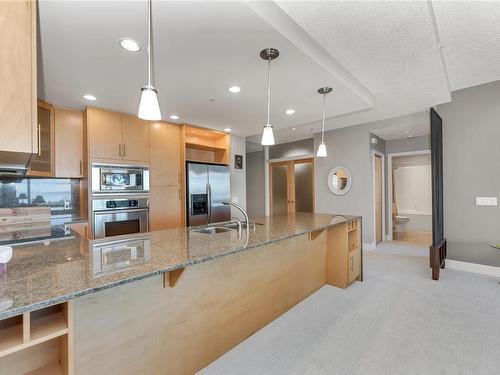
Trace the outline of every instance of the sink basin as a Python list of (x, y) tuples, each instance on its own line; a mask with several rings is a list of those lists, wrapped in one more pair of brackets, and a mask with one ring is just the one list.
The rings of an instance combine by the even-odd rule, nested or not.
[(214, 234), (228, 232), (228, 231), (232, 231), (232, 229), (223, 227), (204, 227), (206, 228), (191, 229), (191, 232), (201, 233), (204, 234)]

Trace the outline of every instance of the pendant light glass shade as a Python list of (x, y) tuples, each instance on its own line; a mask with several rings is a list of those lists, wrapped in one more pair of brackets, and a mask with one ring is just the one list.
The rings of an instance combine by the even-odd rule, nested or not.
[(274, 145), (275, 143), (273, 129), (272, 125), (268, 124), (266, 124), (263, 129), (262, 137), (261, 141), (261, 145), (267, 145), (265, 146)]
[(140, 90), (142, 90), (139, 108), (138, 117), (145, 120), (153, 121), (157, 121), (161, 120), (161, 114), (158, 101), (157, 95), (157, 91), (152, 87), (145, 86)]
[(157, 91), (153, 86), (151, 77), (152, 71), (152, 47), (151, 43), (152, 25), (152, 0), (148, 0), (148, 44), (147, 48), (148, 58), (148, 84), (141, 88), (141, 96), (138, 113), (138, 117), (144, 120), (155, 121), (161, 120), (161, 114), (157, 95)]
[(322, 94), (323, 96), (323, 103), (322, 124), (321, 141), (318, 147), (317, 153), (316, 156), (319, 157), (327, 157), (327, 152), (326, 145), (324, 141), (325, 122), (326, 112), (326, 95), (332, 91), (333, 89), (330, 87), (325, 87), (318, 89), (318, 93)]
[(325, 142), (320, 142), (317, 152), (316, 156), (319, 157), (327, 157), (327, 151)]
[(261, 141), (261, 145), (266, 146), (274, 145), (275, 143), (273, 128), (270, 122), (270, 116), (271, 94), (271, 86), (270, 71), (271, 61), (275, 59), (279, 56), (279, 50), (272, 48), (268, 48), (260, 51), (260, 57), (263, 59), (268, 61), (268, 74), (267, 107), (267, 122), (263, 129), (262, 137)]

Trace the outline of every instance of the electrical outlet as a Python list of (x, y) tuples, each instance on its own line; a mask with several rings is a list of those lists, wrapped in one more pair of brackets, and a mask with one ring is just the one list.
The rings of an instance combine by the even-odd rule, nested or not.
[(232, 197), (232, 202), (238, 204), (239, 202), (239, 197)]
[(476, 205), (487, 206), (497, 206), (497, 197), (476, 197)]

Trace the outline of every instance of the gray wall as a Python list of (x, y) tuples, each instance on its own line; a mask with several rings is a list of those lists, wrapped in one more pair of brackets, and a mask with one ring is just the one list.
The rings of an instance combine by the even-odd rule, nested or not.
[(500, 211), (498, 206), (475, 206), (475, 196), (498, 196), (500, 191), (500, 81), (490, 83), (458, 91), (452, 93), (452, 102), (437, 107), (437, 111), (443, 120), (444, 176), (444, 210), (445, 236), (448, 240), (448, 258), (458, 260), (500, 267), (500, 251), (489, 247), (487, 243), (500, 243)]
[(310, 154), (314, 154), (315, 150), (314, 145), (314, 140), (315, 139), (311, 138), (292, 142), (274, 145), (269, 147), (269, 159), (292, 158)]
[[(358, 215), (363, 216), (363, 243), (373, 243), (373, 211), (372, 172), (369, 142), (369, 133), (370, 127), (363, 125), (332, 130), (325, 133), (325, 141), (327, 148), (328, 158), (315, 158), (316, 213), (322, 213)], [(350, 190), (346, 195), (340, 196), (333, 195), (328, 188), (327, 179), (329, 171), (336, 166), (344, 166), (350, 171), (352, 178), (352, 185)], [(316, 147), (321, 140), (321, 135), (316, 133), (315, 140)]]
[(394, 153), (416, 151), (425, 150), (430, 149), (430, 135), (423, 135), (425, 136), (420, 136), (412, 138), (406, 138), (386, 141), (385, 145), (386, 153)]
[(247, 171), (246, 176), (247, 212), (249, 216), (255, 218), (265, 216), (265, 205), (264, 158), (264, 151), (259, 151), (257, 152), (253, 152), (246, 154), (246, 161)]
[[(231, 151), (230, 170), (231, 192), (231, 200), (245, 208), (246, 206), (246, 159), (245, 155), (246, 151), (246, 143), (245, 138), (237, 136), (231, 136)], [(234, 169), (234, 154), (243, 155), (243, 169)], [(238, 217), (242, 214), (238, 214), (238, 210), (232, 208), (232, 215)]]
[[(379, 152), (383, 154), (385, 154), (386, 150), (386, 141), (372, 133), (369, 133), (369, 145), (371, 150), (374, 150)], [(374, 138), (377, 140), (377, 143), (375, 144), (370, 141)]]

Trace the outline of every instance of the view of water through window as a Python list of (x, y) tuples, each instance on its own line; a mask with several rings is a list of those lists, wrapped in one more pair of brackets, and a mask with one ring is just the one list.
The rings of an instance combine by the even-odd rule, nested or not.
[(28, 207), (29, 206), (46, 206), (51, 208), (52, 215), (66, 215), (79, 216), (80, 181), (77, 179), (31, 178), (2, 178), (0, 181), (0, 208)]

